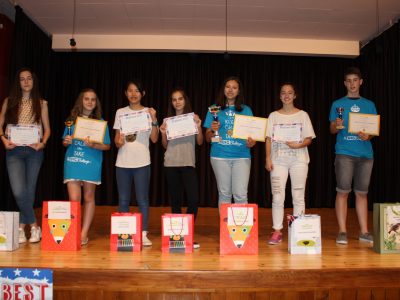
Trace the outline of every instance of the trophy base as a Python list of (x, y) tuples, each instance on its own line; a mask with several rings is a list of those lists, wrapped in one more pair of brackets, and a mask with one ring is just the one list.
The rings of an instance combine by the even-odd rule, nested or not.
[(345, 128), (345, 126), (341, 125), (343, 126), (336, 126), (336, 129), (340, 130)]
[(217, 143), (221, 142), (221, 138), (219, 136), (215, 136), (211, 138), (211, 142), (213, 143)]

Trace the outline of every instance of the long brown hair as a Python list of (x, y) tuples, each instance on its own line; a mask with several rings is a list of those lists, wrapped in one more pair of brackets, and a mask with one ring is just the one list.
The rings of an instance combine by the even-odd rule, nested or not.
[(243, 109), (244, 100), (242, 83), (241, 82), (239, 78), (235, 76), (231, 76), (227, 78), (226, 78), (223, 83), (220, 89), (219, 93), (217, 97), (217, 105), (221, 107), (221, 110), (224, 110), (227, 106), (226, 98), (224, 90), (226, 85), (228, 81), (235, 81), (238, 83), (239, 87), (239, 92), (235, 100), (235, 110), (239, 112), (241, 112)]
[(192, 112), (192, 110), (191, 103), (189, 98), (183, 89), (184, 88), (177, 88), (173, 89), (170, 94), (168, 107), (167, 116), (170, 117), (174, 116), (176, 115), (176, 111), (173, 106), (172, 103), (172, 97), (174, 93), (179, 92), (181, 93), (185, 101), (185, 105), (183, 110), (183, 114), (186, 114)]
[(8, 124), (17, 124), (19, 116), (22, 99), (22, 91), (21, 87), (20, 78), (21, 73), (26, 71), (30, 73), (32, 77), (33, 83), (32, 89), (30, 93), (30, 97), (32, 100), (32, 115), (34, 118), (35, 123), (40, 123), (41, 119), (41, 96), (39, 90), (38, 84), (38, 80), (36, 74), (32, 72), (30, 68), (21, 68), (17, 73), (15, 77), (13, 85), (11, 88), (10, 93), (7, 99), (7, 109), (5, 115), (5, 122)]
[(79, 116), (81, 116), (83, 112), (83, 102), (84, 94), (87, 92), (93, 92), (96, 96), (96, 106), (89, 116), (87, 117), (94, 119), (101, 119), (102, 113), (102, 111), (99, 99), (95, 90), (90, 88), (86, 88), (81, 91), (76, 100), (74, 106), (71, 111), (70, 117), (74, 120)]

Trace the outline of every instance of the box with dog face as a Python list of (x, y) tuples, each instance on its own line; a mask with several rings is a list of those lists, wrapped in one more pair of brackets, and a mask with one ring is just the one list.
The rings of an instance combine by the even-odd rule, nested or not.
[(81, 246), (81, 206), (79, 202), (75, 201), (43, 201), (42, 224), (42, 239), (41, 246), (42, 250), (59, 250), (63, 251), (80, 250)]
[(224, 254), (251, 255), (258, 254), (258, 206), (255, 204), (222, 204), (220, 208), (220, 255)]

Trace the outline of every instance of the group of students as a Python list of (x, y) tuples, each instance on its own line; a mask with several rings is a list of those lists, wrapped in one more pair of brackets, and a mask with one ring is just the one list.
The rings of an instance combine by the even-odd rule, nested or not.
[[(198, 129), (198, 134), (171, 140), (167, 139), (167, 126), (165, 122), (159, 125), (156, 110), (143, 105), (142, 101), (146, 94), (140, 80), (129, 80), (124, 90), (129, 105), (117, 110), (113, 127), (115, 134), (114, 142), (118, 150), (116, 162), (116, 177), (119, 199), (119, 212), (128, 212), (131, 199), (131, 186), (134, 181), (137, 202), (143, 218), (142, 242), (144, 246), (153, 245), (148, 236), (150, 166), (149, 140), (156, 144), (161, 133), (162, 145), (165, 149), (164, 162), (172, 213), (181, 213), (183, 189), (187, 195), (188, 203), (187, 213), (193, 214), (196, 219), (199, 199), (199, 190), (195, 162), (195, 146), (203, 144), (202, 122), (198, 115), (194, 114), (194, 122)], [(37, 178), (43, 158), (43, 151), (50, 136), (50, 129), (47, 102), (39, 96), (37, 77), (31, 70), (25, 68), (18, 71), (15, 82), (9, 96), (3, 103), (0, 115), (0, 136), (6, 150), (6, 162), (12, 191), (20, 211), (19, 242), (27, 242), (25, 226), (30, 225), (30, 242), (40, 242), (41, 232), (36, 221), (33, 206)], [(272, 210), (273, 230), (268, 243), (273, 245), (281, 243), (284, 214), (285, 188), (289, 174), (291, 179), (294, 216), (305, 213), (305, 191), (309, 159), (307, 147), (316, 136), (309, 115), (295, 106), (296, 92), (293, 83), (283, 83), (280, 88), (281, 108), (269, 114), (265, 146), (266, 157), (265, 168), (270, 174), (272, 196)], [(352, 134), (347, 131), (349, 112), (377, 114), (373, 102), (360, 96), (362, 77), (358, 68), (352, 67), (345, 71), (344, 84), (347, 89), (347, 96), (333, 102), (329, 118), (331, 134), (337, 134), (335, 168), (337, 185), (336, 208), (339, 230), (336, 242), (340, 244), (348, 244), (346, 224), (348, 195), (351, 191), (353, 178), (356, 198), (356, 209), (360, 226), (359, 240), (373, 242), (367, 223), (368, 207), (367, 194), (373, 162), (373, 153), (369, 135), (362, 133)], [(211, 143), (210, 161), (217, 182), (219, 205), (233, 201), (244, 205), (248, 200), (247, 194), (251, 163), (251, 149), (256, 143), (251, 137), (245, 140), (232, 137), (235, 115), (253, 116), (251, 108), (244, 104), (243, 88), (239, 77), (229, 77), (223, 82), (215, 104), (221, 108), (216, 117), (208, 111), (204, 124), (206, 141)], [(83, 201), (84, 209), (81, 236), (82, 245), (88, 244), (88, 232), (95, 213), (95, 187), (101, 183), (102, 152), (110, 149), (110, 136), (108, 127), (102, 143), (94, 142), (89, 139), (81, 140), (73, 139), (74, 124), (67, 124), (61, 141), (66, 148), (64, 164), (64, 180), (71, 201)], [(101, 104), (94, 89), (83, 89), (79, 95), (68, 119), (74, 121), (78, 117), (102, 120)], [(39, 143), (27, 146), (17, 146), (10, 141), (5, 124), (41, 124), (41, 139)], [(146, 111), (151, 119), (151, 130), (125, 135), (121, 131), (120, 116), (132, 112)], [(183, 89), (178, 88), (172, 91), (169, 99), (167, 116), (171, 117), (192, 112), (190, 100)], [(300, 127), (301, 140), (284, 142), (274, 139), (274, 131), (280, 126), (294, 124)], [(211, 142), (218, 134), (219, 142)], [(339, 108), (344, 114), (338, 114)]]

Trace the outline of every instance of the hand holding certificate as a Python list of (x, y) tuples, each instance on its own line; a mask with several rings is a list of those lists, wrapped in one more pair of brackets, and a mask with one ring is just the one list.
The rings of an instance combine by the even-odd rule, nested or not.
[(302, 124), (300, 123), (296, 123), (292, 124), (274, 124), (273, 129), (272, 140), (279, 143), (296, 142), (301, 142), (302, 140), (301, 131), (302, 133)]
[(232, 137), (242, 139), (248, 139), (249, 137), (254, 140), (264, 142), (266, 133), (267, 125), (267, 118), (254, 117), (241, 115), (236, 114), (235, 116)]
[(7, 129), (10, 141), (14, 144), (18, 146), (23, 146), (32, 145), (40, 142), (40, 131), (41, 127), (37, 125), (8, 125)]
[(357, 134), (361, 132), (365, 134), (376, 136), (379, 136), (380, 126), (380, 115), (369, 114), (355, 113), (349, 113), (349, 127), (348, 132)]
[(133, 112), (126, 114), (120, 116), (120, 130), (122, 134), (128, 135), (151, 130), (151, 119), (150, 114), (146, 111), (142, 110), (142, 111)]
[(184, 114), (164, 119), (164, 121), (166, 124), (166, 130), (167, 140), (171, 140), (187, 136), (198, 134), (198, 128), (194, 120), (194, 113), (187, 113), (189, 114)]
[(91, 142), (103, 143), (104, 137), (106, 130), (107, 122), (102, 120), (93, 119), (78, 117), (76, 119), (74, 131), (73, 136), (74, 139), (85, 140), (89, 138)]

